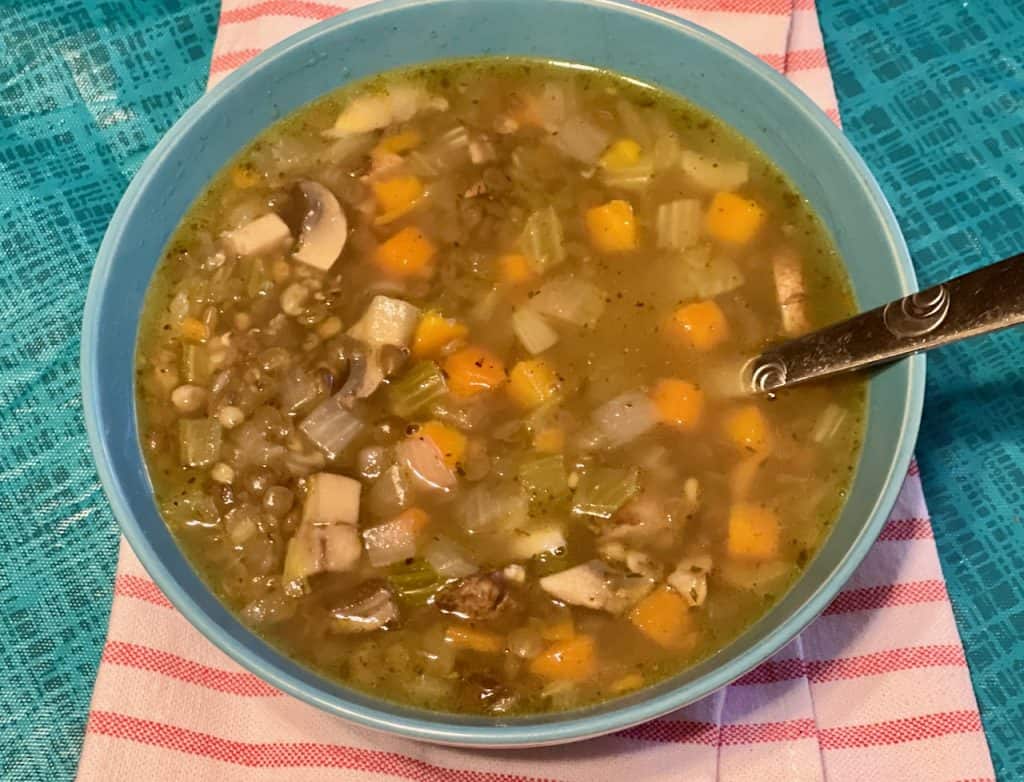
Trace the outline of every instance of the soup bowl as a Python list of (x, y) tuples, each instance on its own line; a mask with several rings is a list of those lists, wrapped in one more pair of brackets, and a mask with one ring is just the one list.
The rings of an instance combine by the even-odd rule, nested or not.
[(646, 8), (607, 0), (402, 0), (382, 2), (325, 22), (282, 42), (232, 74), (188, 111), (155, 148), (126, 191), (101, 246), (89, 288), (82, 335), (82, 382), (85, 416), (99, 474), (124, 535), (152, 577), (178, 610), (215, 645), (273, 686), (336, 715), (368, 727), (427, 741), (482, 747), (535, 746), (592, 737), (645, 721), (694, 701), (729, 683), (776, 652), (826, 607), (869, 549), (893, 504), (910, 460), (923, 402), (924, 360), (918, 356), (872, 376), (863, 454), (845, 506), (823, 546), (788, 593), (769, 612), (726, 647), (688, 670), (634, 694), (578, 711), (499, 719), (430, 712), (386, 702), (323, 678), (286, 657), (250, 631), (221, 604), (184, 557), (157, 510), (140, 447), (133, 394), (135, 341), (146, 288), (167, 240), (210, 178), (261, 130), (315, 98), (350, 81), (401, 66), (438, 59), (492, 55), (530, 56), (597, 66), (676, 92), (723, 119), (760, 147), (790, 177), (825, 222), (844, 258), (860, 305), (868, 308), (917, 290), (914, 273), (897, 224), (870, 172), (837, 128), (802, 93), (758, 59), (708, 31)]

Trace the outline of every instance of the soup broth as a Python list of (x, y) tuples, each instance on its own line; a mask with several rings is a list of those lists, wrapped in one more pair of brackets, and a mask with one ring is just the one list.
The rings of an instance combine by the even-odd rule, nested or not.
[(298, 661), (338, 681), (381, 697), (435, 710), (507, 716), (573, 708), (636, 691), (718, 651), (772, 607), (814, 555), (843, 503), (859, 452), (866, 389), (860, 380), (796, 389), (769, 399), (742, 396), (738, 369), (767, 345), (854, 313), (853, 298), (834, 245), (804, 199), (769, 160), (717, 118), (672, 95), (609, 73), (546, 62), (488, 59), (392, 72), (327, 96), (268, 129), (219, 174), (187, 214), (154, 275), (137, 344), (137, 399), (142, 446), (159, 506), (170, 529), (215, 593), (252, 629)]

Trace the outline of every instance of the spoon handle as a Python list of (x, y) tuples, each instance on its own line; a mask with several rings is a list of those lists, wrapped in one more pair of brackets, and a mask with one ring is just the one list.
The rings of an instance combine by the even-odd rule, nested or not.
[(1011, 326), (1024, 323), (1024, 252), (1014, 256), (774, 347), (754, 359), (747, 368), (754, 392), (766, 392), (892, 361), (908, 355)]

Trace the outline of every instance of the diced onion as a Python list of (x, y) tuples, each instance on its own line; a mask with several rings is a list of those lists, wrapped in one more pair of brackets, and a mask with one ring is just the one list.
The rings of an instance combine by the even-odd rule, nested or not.
[(552, 144), (566, 155), (588, 165), (593, 165), (607, 147), (609, 142), (609, 134), (583, 117), (576, 115), (568, 118), (550, 137)]
[(346, 448), (364, 429), (365, 423), (344, 406), (336, 395), (326, 400), (317, 406), (299, 425), (299, 429), (330, 459), (336, 459)]
[(552, 328), (541, 314), (528, 307), (523, 307), (514, 312), (512, 318), (513, 331), (523, 346), (530, 354), (535, 355), (542, 353), (556, 344), (559, 338), (557, 332)]
[(653, 405), (647, 395), (640, 391), (630, 391), (612, 399), (595, 410), (592, 419), (601, 436), (601, 441), (604, 446), (610, 448), (618, 447), (633, 440), (654, 428), (657, 422), (657, 415)]
[(510, 535), (507, 551), (514, 559), (527, 559), (541, 554), (560, 551), (565, 549), (567, 542), (563, 531), (559, 525), (549, 525), (526, 530), (516, 529)]
[(605, 305), (605, 297), (602, 291), (590, 282), (570, 277), (562, 277), (547, 282), (530, 302), (529, 307), (537, 312), (578, 326), (593, 325), (603, 313)]
[(439, 536), (424, 548), (424, 558), (439, 575), (445, 578), (461, 578), (475, 573), (478, 569), (477, 565), (473, 563), (465, 550), (455, 542), (446, 537)]
[(682, 199), (662, 204), (658, 207), (655, 220), (656, 228), (657, 246), (662, 249), (685, 250), (694, 245), (699, 241), (703, 218), (703, 209), (698, 199)]
[(413, 436), (405, 439), (396, 446), (396, 456), (399, 464), (406, 469), (425, 489), (447, 491), (454, 487), (457, 481), (456, 475), (445, 463), (443, 455), (434, 443), (424, 437)]
[(376, 567), (382, 567), (414, 556), (416, 552), (416, 536), (414, 527), (402, 519), (395, 519), (364, 530), (362, 534), (365, 550), (371, 564)]
[(680, 165), (685, 174), (696, 184), (708, 190), (716, 190), (733, 191), (745, 184), (749, 177), (749, 167), (746, 161), (725, 162), (712, 159), (690, 150), (683, 150), (680, 155)]

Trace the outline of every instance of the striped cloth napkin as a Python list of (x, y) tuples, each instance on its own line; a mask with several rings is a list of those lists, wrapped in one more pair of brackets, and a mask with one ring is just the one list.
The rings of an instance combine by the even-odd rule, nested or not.
[[(267, 781), (401, 779), (423, 782), (525, 782), (529, 780), (631, 780), (797, 782), (994, 780), (994, 775), (966, 664), (942, 576), (915, 464), (888, 522), (866, 560), (826, 612), (774, 658), (722, 691), (669, 716), (605, 737), (562, 747), (494, 752), (430, 746), (354, 727), (281, 693), (237, 666), (192, 628), (151, 581), (128, 546), (122, 543), (108, 637), (97, 679), (77, 776), (86, 781), (209, 779)], [(713, 29), (755, 53), (802, 88), (838, 123), (838, 111), (813, 0), (653, 0), (649, 3)], [(211, 68), (211, 86), (235, 68), (284, 37), (346, 9), (332, 3), (301, 0), (224, 0)]]

